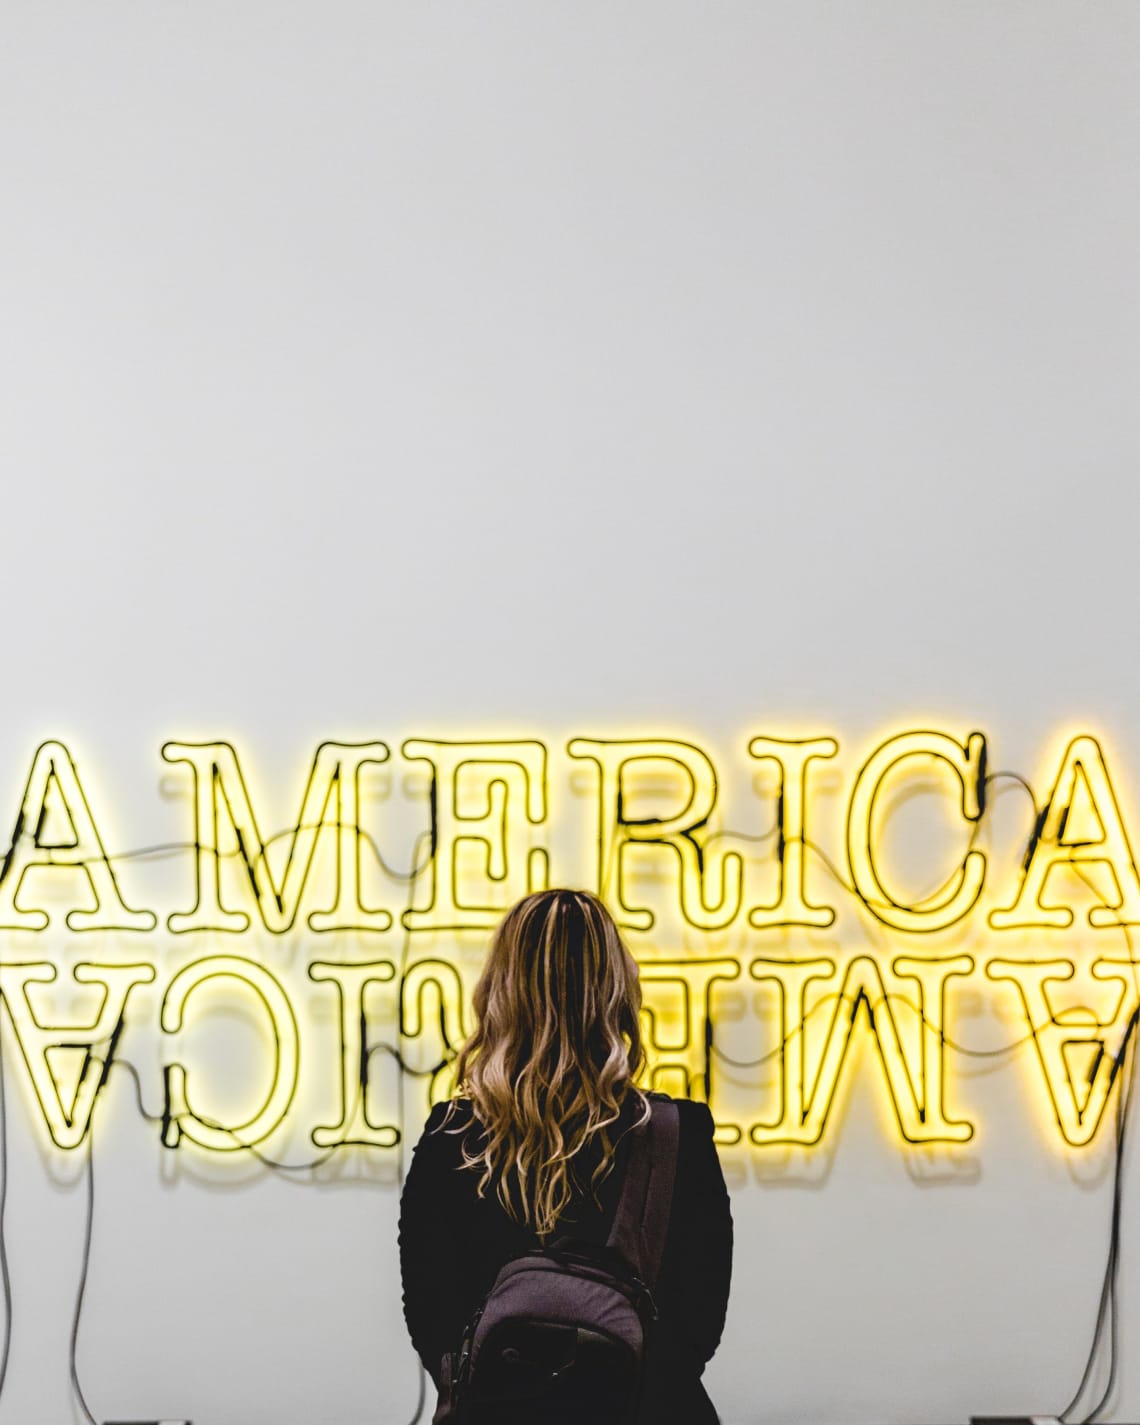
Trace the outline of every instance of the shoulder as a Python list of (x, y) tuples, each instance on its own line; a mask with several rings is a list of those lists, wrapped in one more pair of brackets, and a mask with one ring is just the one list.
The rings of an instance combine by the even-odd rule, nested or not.
[(683, 1192), (694, 1191), (702, 1195), (709, 1186), (724, 1181), (715, 1139), (715, 1124), (709, 1108), (704, 1102), (680, 1098), (672, 1099), (664, 1095), (649, 1094), (649, 1101), (671, 1103), (677, 1111), (677, 1175)]
[(419, 1163), (448, 1164), (458, 1165), (462, 1160), (464, 1142), (475, 1121), (471, 1106), (467, 1100), (453, 1099), (433, 1106), (415, 1148), (415, 1158)]
[(475, 1120), (470, 1100), (463, 1098), (454, 1098), (433, 1105), (424, 1127), (424, 1135), (443, 1132), (451, 1129), (462, 1130), (469, 1126)]
[(651, 1105), (657, 1103), (671, 1103), (677, 1110), (680, 1133), (683, 1139), (700, 1138), (712, 1138), (714, 1131), (714, 1122), (707, 1104), (694, 1100), (671, 1097), (665, 1094), (654, 1091), (645, 1095)]
[[(729, 1196), (715, 1139), (715, 1123), (708, 1105), (700, 1101), (685, 1099), (668, 1099), (665, 1095), (649, 1094), (650, 1101), (663, 1100), (674, 1104), (678, 1115), (678, 1132), (674, 1208), (674, 1218), (685, 1222), (693, 1240), (708, 1240), (712, 1235), (731, 1243), (732, 1226)], [(701, 1220), (700, 1230), (693, 1228), (694, 1212)]]

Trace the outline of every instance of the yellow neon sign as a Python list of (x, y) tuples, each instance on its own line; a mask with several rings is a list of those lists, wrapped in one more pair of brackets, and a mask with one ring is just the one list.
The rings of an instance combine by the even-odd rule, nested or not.
[(1090, 967), (1093, 978), (1119, 986), (1114, 1008), (1104, 1021), (1084, 1006), (1057, 1007), (1051, 986), (1073, 980), (1076, 968), (1070, 959), (1031, 961), (996, 958), (987, 964), (986, 973), (994, 981), (1009, 981), (1017, 986), (1058, 1128), (1065, 1142), (1074, 1147), (1089, 1145), (1103, 1121), (1111, 1093), (1123, 1064), (1128, 1033), (1140, 1008), (1140, 992), (1136, 985), (1136, 963), (1130, 960), (1096, 959)]
[[(453, 1056), (470, 1028), (469, 998), (489, 928), (519, 895), (555, 882), (585, 883), (609, 899), (641, 965), (649, 1084), (710, 1102), (721, 1142), (809, 1149), (825, 1141), (849, 1079), (876, 1085), (903, 1144), (967, 1144), (980, 1126), (954, 1069), (952, 1022), (962, 990), (984, 991), (1026, 1021), (1025, 1057), (1060, 1142), (1085, 1148), (1105, 1124), (1140, 1010), (1140, 973), (1127, 935), (1140, 920), (1140, 878), (1105, 746), (1085, 731), (1068, 738), (1018, 866), (981, 841), (995, 781), (984, 733), (917, 727), (884, 736), (846, 773), (839, 738), (753, 735), (742, 742), (740, 767), (776, 775), (776, 798), (752, 791), (736, 833), (722, 824), (737, 786), (695, 740), (675, 737), (570, 737), (559, 760), (542, 740), (405, 738), (396, 759), (384, 741), (322, 741), (313, 754), (292, 826), (268, 836), (265, 795), (254, 796), (246, 762), (232, 742), (167, 741), (160, 754), (189, 792), (182, 895), (139, 909), (145, 864), (127, 866), (103, 832), (106, 808), (90, 795), (73, 750), (54, 740), (34, 750), (0, 873), (0, 1017), (15, 1041), (32, 1112), (58, 1149), (82, 1144), (127, 1022), (156, 1029), (162, 1049), (162, 1143), (224, 1154), (267, 1141), (301, 1118), (316, 1148), (393, 1149), (407, 1111), (421, 1112), (453, 1091)], [(223, 1105), (207, 1103), (199, 1026), (239, 1001), (263, 1028), (265, 1070)], [(886, 850), (894, 810), (918, 784), (935, 793), (945, 835), (928, 855), (933, 893), (908, 896)], [(418, 821), (430, 853), (396, 873), (380, 852), (393, 786), (404, 790), (399, 824)], [(723, 1036), (727, 1028), (765, 1073), (728, 1081)], [(847, 790), (842, 815), (823, 825), (819, 788)], [(71, 958), (90, 931), (103, 932), (104, 964)], [(1086, 981), (1100, 988), (1096, 1012), (1065, 994)], [(553, 776), (574, 787), (576, 802), (550, 800)], [(46, 931), (52, 935), (50, 957), (28, 953)], [(832, 858), (819, 846), (830, 830), (842, 849)], [(264, 936), (261, 954), (228, 953)], [(329, 954), (297, 955), (324, 936)], [(389, 800), (372, 795), (382, 766)]]
[[(120, 930), (149, 932), (156, 927), (155, 913), (129, 909), (123, 900), (70, 751), (60, 742), (47, 741), (35, 751), (11, 840), (0, 871), (0, 929), (42, 931), (49, 926), (47, 910), (19, 908), (19, 896), (29, 872), (72, 867), (85, 875), (95, 902), (93, 909), (74, 907), (67, 912), (66, 923), (69, 930)], [(56, 821), (62, 816), (66, 825), (62, 836), (51, 828), (54, 799)]]
[(840, 744), (832, 737), (823, 737), (793, 741), (768, 737), (754, 737), (748, 745), (749, 755), (757, 760), (776, 762), (780, 769), (778, 827), (779, 897), (773, 905), (752, 907), (747, 920), (753, 928), (798, 927), (824, 929), (832, 926), (836, 917), (834, 908), (811, 905), (806, 898), (805, 820), (808, 788), (808, 767), (811, 762), (832, 759), (838, 754)]
[[(1099, 929), (1140, 923), (1140, 879), (1101, 745), (1091, 736), (1079, 736), (1067, 745), (1052, 791), (1035, 830), (1014, 905), (992, 911), (988, 921), (993, 928), (1068, 928), (1074, 921), (1073, 907), (1044, 901), (1047, 883), (1059, 868), (1093, 866), (1108, 873), (1111, 883), (1105, 902), (1088, 910), (1088, 924)], [(1086, 816), (1094, 825), (1074, 831), (1074, 805), (1083, 790)]]
[[(124, 1021), (127, 1001), (135, 987), (155, 980), (156, 968), (148, 964), (109, 966), (80, 963), (70, 972), (74, 985), (98, 985), (104, 990), (93, 1020), (73, 1023), (57, 1018), (46, 1024), (35, 1012), (29, 990), (31, 985), (51, 985), (57, 981), (57, 968), (49, 962), (4, 962), (0, 962), (0, 1006), (18, 1045), (44, 1123), (55, 1146), (66, 1149), (80, 1146), (89, 1131), (96, 1096), (105, 1078), (106, 1066), (113, 1058)], [(71, 1095), (67, 1095), (60, 1055), (82, 1052), (83, 1057)], [(108, 1044), (103, 1057), (96, 1057), (96, 1048)]]
[(168, 1147), (177, 1147), (183, 1138), (214, 1151), (225, 1152), (264, 1141), (283, 1123), (296, 1091), (299, 1073), (300, 1035), (292, 1004), (279, 980), (259, 964), (239, 957), (220, 955), (194, 961), (177, 972), (167, 988), (161, 1004), (160, 1023), (164, 1034), (177, 1034), (182, 1031), (188, 1002), (208, 983), (223, 979), (234, 980), (252, 990), (265, 1014), (274, 1047), (270, 1086), (261, 1103), (248, 1118), (230, 1126), (200, 1115), (189, 1104), (186, 1068), (178, 1061), (165, 1065), (166, 1101), (162, 1142)]
[[(709, 756), (693, 744), (664, 739), (615, 741), (575, 738), (566, 745), (570, 757), (593, 762), (598, 769), (598, 889), (607, 883), (609, 868), (614, 865), (614, 899), (622, 926), (642, 931), (652, 928), (655, 919), (649, 909), (630, 905), (626, 888), (624, 853), (627, 846), (637, 843), (671, 850), (677, 861), (681, 914), (695, 928), (709, 930), (724, 928), (738, 916), (741, 906), (743, 861), (739, 853), (728, 851), (713, 857), (705, 849), (699, 833), (707, 826), (716, 804), (718, 784), (715, 769)], [(664, 767), (680, 786), (680, 805), (664, 816), (632, 817), (628, 811), (630, 771), (639, 763)]]
[[(528, 850), (517, 834), (520, 822), (529, 828), (545, 823), (547, 802), (546, 748), (539, 742), (488, 742), (454, 743), (409, 738), (401, 747), (404, 758), (431, 766), (432, 844), (429, 905), (405, 911), (402, 922), (410, 931), (491, 930), (511, 904), (529, 892), (546, 887), (547, 856), (543, 847)], [(463, 884), (480, 886), (478, 901), (463, 896)], [(478, 808), (473, 812), (468, 808), (473, 800)], [(517, 806), (522, 814), (509, 816)]]
[(856, 779), (850, 798), (847, 827), (848, 859), (855, 888), (866, 906), (885, 924), (897, 930), (927, 933), (943, 930), (966, 917), (979, 900), (985, 878), (986, 860), (984, 853), (971, 848), (945, 893), (919, 909), (897, 899), (883, 885), (877, 862), (874, 833), (876, 804), (884, 785), (911, 759), (928, 759), (955, 772), (960, 788), (962, 814), (968, 822), (976, 823), (981, 817), (986, 742), (981, 733), (972, 732), (964, 745), (943, 733), (923, 730), (901, 734), (883, 743), (865, 762)]
[(166, 924), (173, 934), (195, 931), (245, 932), (251, 924), (248, 912), (223, 908), (220, 873), (221, 835), (224, 824), (231, 831), (264, 929), (280, 935), (293, 928), (319, 840), (324, 835), (335, 837), (336, 893), (332, 907), (309, 915), (308, 928), (320, 932), (335, 930), (385, 931), (393, 924), (389, 911), (364, 908), (360, 882), (361, 849), (360, 772), (362, 766), (386, 762), (390, 751), (381, 741), (358, 744), (324, 742), (317, 748), (303, 796), (300, 815), (289, 840), (283, 875), (275, 877), (235, 748), (224, 742), (201, 744), (167, 742), (161, 750), (164, 760), (191, 768), (195, 811), (195, 903), (189, 911), (170, 913)]
[[(878, 962), (866, 955), (855, 955), (847, 964), (837, 990), (829, 986), (837, 973), (837, 963), (830, 957), (791, 962), (757, 958), (749, 968), (754, 980), (779, 985), (782, 1024), (778, 1113), (774, 1120), (752, 1124), (750, 1140), (760, 1146), (783, 1144), (812, 1145), (821, 1141), (829, 1119), (845, 1061), (857, 1030), (863, 1028), (877, 1049), (884, 1080), (901, 1136), (907, 1143), (963, 1143), (974, 1137), (973, 1122), (947, 1117), (945, 1109), (945, 1051), (942, 1036), (948, 980), (969, 975), (975, 964), (968, 954), (939, 958), (895, 957), (890, 973), (907, 984), (892, 996)], [(821, 1032), (813, 1025), (814, 1009), (829, 999), (833, 1006)], [(917, 1029), (909, 1044), (899, 1005), (906, 1004)], [(829, 984), (827, 994), (809, 993), (820, 981)]]

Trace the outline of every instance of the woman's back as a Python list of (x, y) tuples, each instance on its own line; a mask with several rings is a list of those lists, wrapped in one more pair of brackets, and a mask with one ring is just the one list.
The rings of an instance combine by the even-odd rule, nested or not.
[[(433, 1110), (408, 1171), (401, 1207), (400, 1244), (406, 1321), (415, 1347), (438, 1385), (443, 1355), (458, 1351), (465, 1330), (505, 1263), (561, 1236), (603, 1244), (614, 1221), (633, 1129), (648, 1113), (646, 1098), (633, 1084), (644, 1063), (639, 1023), (640, 993), (637, 968), (602, 903), (586, 892), (536, 892), (511, 909), (497, 931), (473, 1000), (477, 1027), (457, 1059), (458, 1098)], [(732, 1223), (707, 1106), (679, 1102), (679, 1144), (671, 1213), (656, 1295), (659, 1316), (648, 1343), (641, 1421), (699, 1424), (717, 1420), (699, 1379), (721, 1336), (731, 1271)]]
[[(437, 1385), (442, 1355), (457, 1348), (468, 1323), (506, 1262), (540, 1245), (535, 1232), (512, 1218), (492, 1192), (478, 1196), (476, 1172), (463, 1168), (463, 1144), (481, 1136), (468, 1105), (460, 1101), (449, 1123), (444, 1105), (433, 1110), (409, 1168), (401, 1204), (400, 1245), (405, 1317), (414, 1346)], [(657, 1296), (659, 1319), (651, 1336), (641, 1420), (701, 1425), (717, 1418), (699, 1379), (722, 1334), (731, 1273), (732, 1226), (728, 1197), (712, 1137), (712, 1118), (704, 1105), (679, 1100), (680, 1138), (674, 1195)], [(578, 1194), (558, 1223), (557, 1234), (602, 1244), (612, 1224), (628, 1155), (628, 1137), (617, 1144), (614, 1167), (593, 1198)], [(623, 1110), (623, 1128), (636, 1121), (633, 1095)]]

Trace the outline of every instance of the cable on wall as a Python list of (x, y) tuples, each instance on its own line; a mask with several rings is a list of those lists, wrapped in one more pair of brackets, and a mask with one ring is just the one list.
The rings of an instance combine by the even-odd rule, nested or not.
[[(75, 1298), (69, 1342), (69, 1376), (76, 1401), (89, 1425), (99, 1425), (86, 1399), (79, 1376), (77, 1356), (94, 1233), (95, 1203), (94, 1178), (94, 1122), (88, 1132), (88, 1152), (85, 1176), (87, 1186), (84, 1235), (79, 1281)], [(376, 1145), (352, 1140), (338, 1143), (311, 1159), (291, 1164), (271, 1157), (226, 1126), (203, 1117), (203, 1123), (234, 1138), (237, 1149), (248, 1153), (266, 1169), (285, 1175), (285, 1181), (295, 1181), (290, 1174), (311, 1173), (329, 1161), (344, 1146), (372, 1147)], [(11, 1327), (11, 1295), (8, 1274), (3, 1211), (7, 1190), (6, 1117), (3, 1096), (3, 1058), (0, 1044), (0, 1258), (6, 1305), (4, 1355), (0, 1375), (0, 1395), (3, 1389)], [(122, 1069), (132, 1080), (137, 1111), (146, 1123), (158, 1124), (166, 1121), (165, 1111), (156, 1113), (146, 1108), (140, 1072), (129, 1060), (108, 1055), (105, 1059), (92, 1052), (92, 1061), (101, 1067), (100, 1089), (115, 1068)], [(373, 848), (386, 873), (409, 884), (409, 906), (419, 878), (430, 864), (431, 857), (419, 860), (419, 847), (431, 834), (425, 832), (417, 840), (411, 872), (401, 873), (386, 866), (373, 842)], [(383, 1043), (368, 1047), (367, 1056), (386, 1051), (395, 1059), (402, 1076), (428, 1077), (446, 1066), (449, 1058), (426, 1070), (417, 1070), (408, 1065), (398, 1047)], [(425, 1414), (427, 1373), (417, 1359), (417, 1402), (407, 1425), (419, 1425)], [(398, 1183), (402, 1187), (405, 1175), (404, 1155), (406, 1140), (403, 1094), (398, 1099)], [(135, 858), (194, 849), (192, 844), (167, 843), (125, 854)], [(405, 971), (411, 933), (404, 931), (400, 970)], [(121, 1019), (109, 1039), (116, 1040), (123, 1027)], [(349, 1121), (360, 1104), (357, 1099), (345, 1121)], [(269, 838), (272, 842), (291, 831)], [(357, 1092), (365, 1092), (361, 1081)]]
[[(1076, 1394), (1059, 1417), (1067, 1421), (1088, 1387), (1107, 1333), (1109, 1368), (1107, 1383), (1097, 1403), (1081, 1418), (1081, 1425), (1090, 1425), (1110, 1401), (1118, 1373), (1118, 1300), (1124, 1151), (1135, 1072), (1136, 1046), (1129, 1042), (1137, 1025), (1134, 1013), (1112, 1075), (1123, 1075), (1117, 1102), (1114, 1140), (1113, 1197), (1108, 1248), (1092, 1341)], [(5, 1306), (5, 1326), (0, 1358), (0, 1396), (6, 1379), (12, 1329), (12, 1297), (5, 1236), (5, 1212), (8, 1184), (7, 1131), (3, 1052), (0, 1043), (0, 1270)], [(83, 1256), (72, 1324), (69, 1367), (75, 1397), (90, 1425), (96, 1425), (79, 1381), (76, 1354), (87, 1284), (94, 1225), (95, 1202), (92, 1130), (86, 1167), (87, 1197)], [(275, 1160), (222, 1124), (203, 1122), (232, 1136), (238, 1148), (249, 1153), (268, 1170), (284, 1174), (313, 1173), (349, 1142), (334, 1145), (314, 1158), (296, 1163)], [(904, 995), (888, 993), (887, 998), (904, 1004), (939, 1034), (945, 1047), (960, 1055), (985, 1059), (1000, 1057), (1031, 1041), (1042, 1026), (1031, 1025), (1029, 1033), (993, 1049), (977, 1049), (957, 1042), (928, 1020), (922, 1010)], [(446, 1067), (456, 1052), (442, 1023), (445, 1057), (428, 1069), (416, 1070), (406, 1061), (400, 1044), (378, 1043), (365, 1047), (367, 1060), (379, 1052), (391, 1056), (403, 1077), (432, 1077)], [(432, 847), (423, 862), (416, 851), (410, 872), (396, 871), (385, 861), (373, 837), (361, 830), (361, 840), (368, 843), (384, 875), (408, 883), (410, 909), (418, 880), (431, 863)], [(869, 899), (845, 878), (825, 851), (806, 837), (795, 838), (820, 862), (834, 881), (871, 911), (887, 908)], [(100, 1087), (113, 1067), (122, 1067), (133, 1079), (137, 1107), (144, 1120), (155, 1123), (165, 1118), (146, 1109), (139, 1072), (133, 1063), (109, 1056), (97, 1060), (103, 1071)], [(742, 1069), (760, 1066), (784, 1051), (795, 1035), (804, 1031), (806, 1020), (759, 1060), (734, 1060), (709, 1039), (708, 1051), (722, 1062)], [(105, 857), (110, 862), (185, 853), (196, 848), (195, 843), (163, 843)], [(1041, 819), (1031, 785), (1018, 772), (997, 771), (983, 777), (983, 787), (1007, 780), (1022, 786), (1034, 803), (1036, 837)], [(779, 822), (767, 832), (755, 836), (716, 830), (708, 839), (731, 837), (763, 845), (781, 830)], [(399, 1182), (402, 1187), (405, 1173), (405, 1101), (399, 1094)], [(426, 1406), (426, 1373), (419, 1363), (418, 1401), (408, 1425), (419, 1425)], [(918, 909), (940, 898), (953, 883), (954, 876), (913, 904)], [(1127, 941), (1132, 972), (1140, 996), (1140, 983), (1127, 924), (1117, 921)], [(989, 808), (983, 805), (982, 814), (974, 821), (967, 850), (973, 850)], [(406, 973), (411, 939), (405, 928), (400, 958), (401, 979)], [(842, 995), (823, 995), (808, 1013), (808, 1018)], [(268, 838), (265, 848), (306, 828), (290, 828)], [(235, 850), (215, 853), (219, 858), (245, 856), (249, 848), (239, 845)], [(1077, 873), (1097, 892), (1079, 865), (1073, 863)], [(431, 840), (432, 832), (424, 832), (418, 841)], [(323, 822), (309, 830), (331, 825)]]
[(0, 1279), (3, 1291), (4, 1319), (2, 1350), (0, 1357), (0, 1397), (2, 1397), (9, 1364), (12, 1330), (13, 1301), (6, 1238), (6, 1213), (9, 1181), (8, 1162), (8, 1133), (4, 1046), (2, 1031), (2, 1013), (0, 1013)]

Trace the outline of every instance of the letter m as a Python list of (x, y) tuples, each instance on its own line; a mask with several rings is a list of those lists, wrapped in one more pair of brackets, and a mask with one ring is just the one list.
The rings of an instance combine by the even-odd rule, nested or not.
[[(243, 932), (250, 924), (249, 914), (224, 905), (221, 860), (232, 857), (239, 868), (237, 877), (226, 878), (229, 889), (244, 883), (268, 932), (286, 933), (295, 922), (314, 863), (318, 840), (335, 833), (335, 890), (330, 907), (309, 913), (307, 924), (313, 930), (386, 930), (392, 923), (388, 911), (363, 906), (361, 891), (360, 768), (389, 759), (389, 747), (378, 741), (356, 744), (324, 742), (317, 748), (302, 799), (299, 817), (293, 827), (264, 841), (234, 746), (221, 741), (199, 744), (167, 742), (161, 750), (166, 762), (187, 764), (192, 770), (194, 789), (196, 902), (189, 911), (170, 914), (167, 925), (173, 933), (201, 930)], [(285, 841), (284, 852), (270, 856), (271, 844)]]

